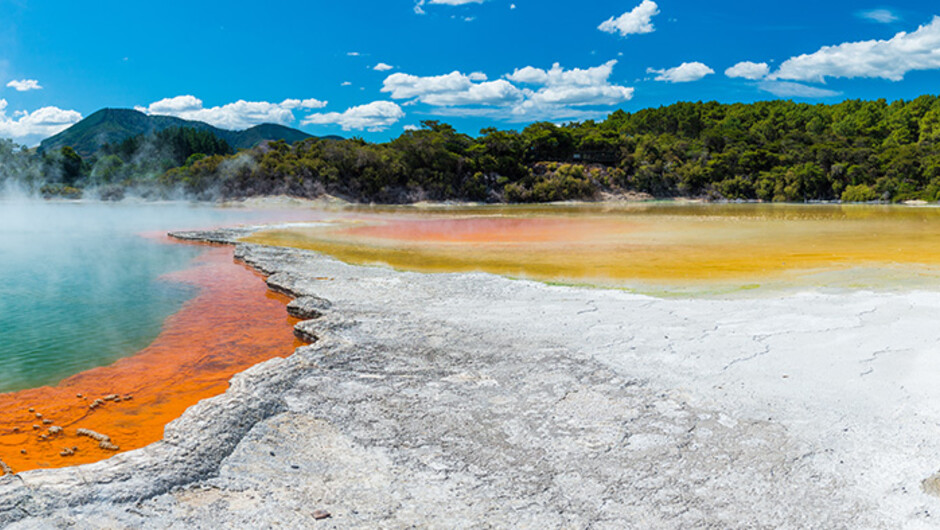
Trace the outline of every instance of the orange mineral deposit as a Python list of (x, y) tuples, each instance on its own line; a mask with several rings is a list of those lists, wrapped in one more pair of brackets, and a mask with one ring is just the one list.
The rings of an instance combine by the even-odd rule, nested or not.
[[(232, 248), (212, 246), (196, 261), (193, 268), (170, 275), (172, 280), (189, 283), (199, 287), (198, 295), (167, 320), (159, 337), (147, 348), (112, 365), (87, 371), (66, 379), (54, 387), (44, 387), (0, 395), (0, 459), (17, 472), (40, 468), (57, 468), (102, 460), (118, 452), (141, 448), (162, 438), (165, 425), (177, 418), (188, 408), (201, 400), (225, 392), (231, 377), (255, 364), (276, 357), (290, 355), (298, 345), (292, 334), (293, 320), (286, 315), (285, 306), (289, 298), (268, 291), (260, 275), (240, 264), (233, 263)], [(79, 428), (107, 436), (114, 448), (91, 437), (77, 435)]]

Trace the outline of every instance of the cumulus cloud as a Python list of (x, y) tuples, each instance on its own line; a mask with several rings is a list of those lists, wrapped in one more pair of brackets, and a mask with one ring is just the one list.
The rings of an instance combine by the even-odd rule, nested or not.
[(333, 124), (341, 126), (344, 131), (357, 130), (367, 130), (371, 132), (378, 132), (383, 131), (403, 118), (405, 114), (398, 104), (388, 101), (376, 101), (371, 103), (350, 108), (343, 112), (319, 113), (309, 115), (302, 121), (302, 125), (317, 124)]
[(167, 115), (189, 120), (200, 121), (225, 129), (240, 130), (264, 123), (274, 123), (284, 125), (292, 123), (295, 119), (293, 111), (297, 109), (312, 109), (325, 107), (327, 102), (314, 99), (287, 99), (280, 103), (258, 101), (254, 102), (241, 100), (221, 106), (205, 108), (202, 100), (190, 95), (183, 95), (158, 101), (146, 107), (140, 106), (135, 107), (136, 110), (153, 115)]
[(742, 78), (752, 80), (762, 79), (768, 75), (770, 70), (768, 63), (757, 63), (748, 61), (740, 62), (725, 70), (725, 75), (730, 78)]
[(394, 67), (390, 65), (383, 62), (380, 62), (373, 67), (373, 70), (382, 72), (387, 71), (394, 69)]
[(418, 98), (421, 102), (436, 106), (497, 105), (522, 99), (522, 92), (508, 81), (500, 79), (494, 81), (472, 84), (464, 90), (423, 95)]
[(582, 107), (615, 105), (632, 98), (633, 88), (610, 83), (609, 79), (617, 62), (613, 60), (596, 67), (567, 69), (557, 63), (547, 70), (530, 66), (519, 68), (499, 79), (491, 81), (483, 73), (466, 74), (456, 71), (443, 75), (423, 77), (396, 72), (386, 78), (381, 91), (389, 93), (392, 99), (406, 100), (405, 105), (422, 103), (438, 107), (435, 111), (439, 114), (461, 116), (482, 116), (523, 121), (527, 119), (548, 119), (581, 117), (590, 112)]
[(648, 68), (646, 73), (653, 73), (658, 74), (654, 79), (657, 81), (661, 81), (673, 83), (680, 83), (697, 81), (708, 75), (715, 73), (713, 69), (700, 62), (685, 62), (678, 66), (667, 69), (658, 69)]
[(285, 108), (290, 109), (311, 109), (322, 108), (326, 106), (328, 102), (319, 100), (312, 98), (307, 99), (285, 99), (280, 105)]
[(545, 70), (529, 66), (520, 69), (516, 69), (513, 73), (506, 76), (510, 80), (522, 83), (533, 84), (539, 84), (551, 86), (595, 86), (607, 83), (617, 60), (610, 60), (602, 65), (584, 69), (577, 68), (566, 70), (558, 63), (554, 63), (551, 69)]
[(652, 23), (652, 17), (659, 14), (660, 12), (657, 4), (651, 0), (645, 0), (631, 11), (624, 13), (618, 17), (612, 17), (599, 25), (598, 30), (609, 33), (618, 33), (624, 37), (634, 34), (641, 34), (652, 33), (655, 29)]
[(83, 115), (73, 110), (65, 110), (52, 106), (40, 108), (32, 112), (24, 111), (15, 111), (11, 117), (7, 115), (8, 102), (4, 99), (0, 99), (0, 137), (5, 137), (26, 143), (37, 142), (44, 138), (58, 133), (81, 120)]
[(816, 52), (791, 58), (784, 62), (769, 78), (801, 81), (813, 81), (824, 82), (827, 77), (838, 78), (881, 78), (900, 82), (909, 71), (940, 69), (940, 15), (929, 23), (910, 33), (902, 32), (887, 40), (869, 40), (822, 47)]
[(457, 70), (446, 75), (421, 77), (402, 73), (392, 74), (384, 80), (382, 91), (390, 93), (392, 99), (413, 99), (419, 102), (437, 106), (488, 105), (506, 104), (521, 98), (523, 93), (506, 80), (482, 81), (480, 74), (465, 75)]
[(414, 8), (415, 13), (420, 14), (425, 14), (423, 6), (427, 4), (435, 5), (443, 5), (456, 6), (470, 4), (481, 4), (486, 0), (416, 0)]
[(874, 22), (886, 24), (898, 21), (900, 17), (889, 9), (874, 9), (870, 10), (860, 11), (855, 14), (861, 18), (869, 20)]
[(633, 94), (633, 88), (612, 84), (608, 81), (618, 60), (611, 60), (599, 66), (585, 69), (576, 68), (567, 70), (556, 63), (548, 71), (529, 66), (519, 69), (505, 77), (518, 83), (543, 86), (536, 91), (526, 90), (527, 103), (537, 106), (552, 105), (580, 106), (585, 105), (613, 105), (631, 99)]
[(841, 92), (811, 86), (793, 82), (779, 81), (763, 81), (758, 84), (758, 88), (763, 91), (768, 92), (778, 97), (795, 98), (812, 98), (810, 99), (833, 97), (841, 95)]
[(37, 80), (31, 79), (23, 79), (21, 80), (12, 80), (8, 82), (6, 86), (14, 89), (20, 92), (23, 92), (33, 90), (39, 90), (43, 88), (38, 82)]

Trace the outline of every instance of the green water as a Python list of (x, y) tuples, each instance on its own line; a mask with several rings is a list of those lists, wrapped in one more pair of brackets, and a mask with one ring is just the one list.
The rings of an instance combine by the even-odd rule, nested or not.
[(139, 236), (143, 232), (206, 227), (250, 221), (255, 215), (249, 212), (174, 204), (158, 205), (151, 204), (47, 203), (36, 201), (0, 201), (0, 393), (51, 384), (76, 373), (107, 364), (144, 348), (159, 334), (164, 320), (195, 294), (192, 287), (160, 278), (167, 273), (187, 268), (202, 249), (195, 246), (165, 244)]

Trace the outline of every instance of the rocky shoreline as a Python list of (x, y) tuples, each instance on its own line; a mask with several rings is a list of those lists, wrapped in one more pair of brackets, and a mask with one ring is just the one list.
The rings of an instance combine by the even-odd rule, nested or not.
[[(163, 441), (95, 464), (0, 477), (0, 528), (310, 527), (335, 528), (413, 527), (732, 528), (930, 526), (939, 501), (920, 487), (940, 460), (929, 403), (915, 404), (929, 392), (906, 380), (903, 404), (889, 389), (871, 398), (894, 400), (882, 409), (837, 409), (827, 392), (868, 391), (825, 372), (833, 388), (812, 396), (819, 366), (786, 357), (795, 334), (835, 334), (853, 342), (851, 355), (873, 358), (863, 384), (889, 385), (899, 377), (865, 350), (864, 341), (936, 302), (890, 294), (746, 301), (663, 300), (618, 292), (552, 286), (479, 274), (420, 274), (349, 265), (306, 251), (237, 244), (236, 257), (265, 274), (270, 288), (296, 298), (287, 310), (303, 320), (295, 330), (311, 343), (287, 358), (270, 360), (234, 377), (227, 393), (201, 402), (169, 425)], [(232, 244), (252, 229), (173, 234), (180, 239)], [(898, 409), (915, 418), (907, 430), (897, 428)]]

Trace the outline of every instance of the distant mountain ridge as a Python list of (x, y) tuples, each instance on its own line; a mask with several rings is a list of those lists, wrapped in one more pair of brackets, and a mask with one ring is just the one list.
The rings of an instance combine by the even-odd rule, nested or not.
[(203, 122), (187, 120), (170, 116), (150, 115), (131, 109), (118, 109), (106, 108), (95, 112), (67, 129), (41, 142), (38, 152), (53, 151), (65, 146), (70, 146), (83, 157), (92, 156), (106, 143), (115, 144), (133, 136), (148, 134), (167, 129), (184, 127), (211, 132), (228, 143), (234, 150), (250, 148), (264, 141), (283, 140), (290, 144), (313, 136), (302, 131), (277, 124), (266, 123), (240, 131), (222, 129)]

